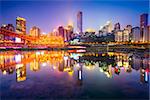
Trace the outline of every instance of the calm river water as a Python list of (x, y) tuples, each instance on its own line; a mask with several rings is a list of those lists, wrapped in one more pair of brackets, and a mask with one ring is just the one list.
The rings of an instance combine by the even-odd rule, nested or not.
[(131, 99), (138, 100), (149, 99), (149, 73), (150, 59), (148, 58), (149, 54), (147, 53), (141, 53), (135, 52), (131, 53), (111, 52), (100, 52), (96, 53), (92, 52), (82, 52), (70, 50), (71, 51), (10, 51), (0, 52), (0, 99), (3, 100), (26, 99), (24, 100), (33, 99), (55, 99), (53, 100), (62, 99), (85, 99), (89, 100), (93, 99), (102, 100), (108, 99), (113, 100)]

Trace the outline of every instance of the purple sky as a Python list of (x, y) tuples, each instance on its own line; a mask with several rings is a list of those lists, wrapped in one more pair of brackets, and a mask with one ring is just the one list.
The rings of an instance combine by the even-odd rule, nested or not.
[(76, 18), (78, 10), (83, 12), (83, 30), (85, 30), (88, 28), (92, 28), (96, 30), (96, 31), (109, 20), (110, 20), (114, 23), (120, 22), (122, 28), (128, 24), (130, 24), (134, 26), (139, 26), (139, 19), (141, 14), (144, 13), (148, 13), (149, 7), (149, 1), (147, 0), (75, 0), (40, 0), (34, 1), (36, 0), (20, 1), (13, 1), (15, 0), (7, 1), (2, 1), (4, 0), (0, 1), (0, 24), (6, 24), (11, 23), (15, 25), (15, 18), (18, 16), (24, 17), (27, 21), (27, 32), (29, 32), (29, 28), (33, 26), (38, 26), (42, 31), (43, 32), (49, 32), (56, 28), (60, 25), (66, 26), (69, 22), (73, 22), (75, 30), (76, 30), (77, 18)]

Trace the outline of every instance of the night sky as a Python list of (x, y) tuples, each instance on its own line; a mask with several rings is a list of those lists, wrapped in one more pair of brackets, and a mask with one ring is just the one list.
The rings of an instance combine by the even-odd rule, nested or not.
[(139, 26), (140, 16), (143, 13), (148, 13), (149, 7), (149, 0), (79, 0), (49, 0), (40, 0), (34, 1), (36, 0), (19, 1), (15, 1), (13, 0), (9, 1), (5, 0), (7, 1), (0, 1), (0, 25), (5, 24), (11, 23), (15, 25), (15, 20), (17, 16), (19, 16), (24, 17), (27, 21), (27, 32), (29, 32), (29, 28), (33, 26), (38, 26), (42, 31), (43, 32), (50, 32), (55, 28), (56, 28), (60, 25), (66, 26), (69, 23), (73, 23), (76, 31), (77, 18), (76, 18), (78, 10), (83, 12), (83, 28), (84, 32), (87, 28), (92, 28), (96, 30), (96, 31), (109, 20), (111, 20), (113, 24), (119, 22), (121, 23), (122, 28), (128, 24), (135, 26)]

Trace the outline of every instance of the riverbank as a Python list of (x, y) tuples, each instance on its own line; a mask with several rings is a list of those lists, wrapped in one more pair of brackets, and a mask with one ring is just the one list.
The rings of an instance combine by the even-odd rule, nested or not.
[(149, 52), (150, 50), (149, 48), (139, 47), (124, 46), (97, 46), (83, 47), (78, 48), (78, 46), (70, 46), (72, 47), (68, 46), (67, 47), (59, 48), (0, 48), (0, 51), (10, 51), (15, 50), (24, 51), (28, 51), (43, 50), (67, 50), (65, 51), (70, 50), (86, 50), (86, 52), (91, 52), (89, 51), (97, 52), (102, 51), (109, 52), (122, 51), (129, 52), (133, 51), (134, 53), (134, 51), (141, 52)]

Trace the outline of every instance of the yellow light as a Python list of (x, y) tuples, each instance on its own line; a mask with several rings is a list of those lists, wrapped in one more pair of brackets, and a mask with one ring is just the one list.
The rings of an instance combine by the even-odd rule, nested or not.
[(5, 69), (3, 72), (3, 75), (6, 75), (7, 73)]
[(122, 66), (122, 64), (123, 66), (122, 61), (118, 61), (117, 64), (118, 66)]
[(17, 82), (20, 82), (26, 80), (26, 77), (18, 77), (17, 80)]
[(95, 30), (91, 28), (86, 29), (87, 32), (95, 32)]
[(17, 17), (17, 20), (21, 20), (25, 21), (27, 20), (21, 17)]
[(73, 71), (69, 71), (68, 73), (71, 77), (73, 75), (74, 71), (72, 70)]
[(56, 66), (54, 66), (53, 69), (56, 69)]
[(73, 22), (74, 21), (70, 20), (69, 19), (68, 26), (73, 26)]

